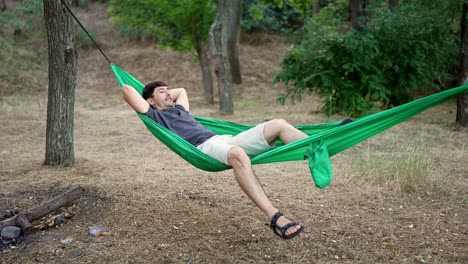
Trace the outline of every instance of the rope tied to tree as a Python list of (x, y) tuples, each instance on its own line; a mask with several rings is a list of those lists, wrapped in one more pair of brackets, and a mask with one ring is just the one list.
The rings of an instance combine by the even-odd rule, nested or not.
[(113, 64), (112, 63), (99, 46), (94, 39), (89, 33), (79, 20), (71, 10), (65, 2), (64, 0), (61, 0), (62, 5), (63, 5), (72, 16), (79, 25), (83, 30), (86, 34), (91, 40), (95, 46), (101, 53), (109, 63), (109, 64)]

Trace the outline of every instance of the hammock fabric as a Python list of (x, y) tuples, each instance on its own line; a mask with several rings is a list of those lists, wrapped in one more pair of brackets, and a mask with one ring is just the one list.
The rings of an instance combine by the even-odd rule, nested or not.
[[(317, 124), (295, 126), (300, 130), (306, 133), (309, 137), (285, 145), (278, 141), (275, 148), (251, 158), (252, 164), (261, 164), (277, 162), (294, 161), (307, 159), (312, 176), (316, 186), (323, 189), (332, 181), (332, 169), (330, 157), (355, 145), (425, 110), (442, 103), (455, 96), (468, 91), (468, 84), (413, 101), (409, 103), (387, 110), (357, 119), (353, 122), (339, 127), (339, 121)], [(197, 168), (207, 171), (220, 171), (232, 168), (210, 157), (199, 150), (194, 146), (163, 126), (144, 115), (137, 113), (152, 134), (177, 154)], [(207, 128), (218, 134), (228, 134), (235, 135), (254, 126), (246, 125), (225, 121), (200, 117), (194, 117)], [(110, 65), (120, 86), (126, 84), (132, 86), (141, 94), (144, 86), (141, 82), (124, 70), (111, 63)]]

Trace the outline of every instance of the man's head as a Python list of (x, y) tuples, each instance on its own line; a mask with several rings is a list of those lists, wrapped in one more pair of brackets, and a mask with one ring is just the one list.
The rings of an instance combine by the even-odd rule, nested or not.
[(144, 88), (142, 95), (145, 100), (155, 109), (163, 109), (174, 106), (173, 100), (167, 86), (164, 82), (160, 81), (157, 81), (146, 84)]

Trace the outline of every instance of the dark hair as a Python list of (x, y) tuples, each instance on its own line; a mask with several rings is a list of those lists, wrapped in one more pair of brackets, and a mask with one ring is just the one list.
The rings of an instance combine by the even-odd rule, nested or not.
[(152, 82), (145, 85), (142, 95), (145, 100), (151, 97), (152, 97), (153, 93), (155, 88), (163, 86), (167, 86), (164, 82), (160, 81), (154, 81), (156, 82)]

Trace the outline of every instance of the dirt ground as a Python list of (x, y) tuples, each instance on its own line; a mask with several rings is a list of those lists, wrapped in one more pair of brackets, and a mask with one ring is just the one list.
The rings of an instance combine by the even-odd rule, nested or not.
[[(121, 98), (119, 88), (105, 59), (94, 49), (79, 50), (78, 83), (76, 89), (74, 133), (76, 164), (70, 167), (44, 166), (47, 99), (47, 80), (43, 80), (43, 92), (29, 96), (7, 96), (0, 103), (0, 209), (24, 210), (78, 185), (86, 187), (87, 193), (67, 208), (76, 215), (60, 226), (34, 232), (14, 247), (5, 249), (0, 254), (0, 263), (331, 263), (468, 263), (468, 130), (454, 126), (456, 101), (450, 101), (425, 112), (333, 157), (334, 181), (324, 190), (317, 189), (312, 181), (305, 161), (256, 165), (255, 169), (265, 190), (275, 205), (289, 217), (305, 225), (308, 231), (289, 241), (284, 241), (274, 235), (268, 226), (269, 221), (240, 190), (230, 170), (215, 173), (199, 170), (183, 160), (154, 138), (135, 114)], [(242, 123), (256, 123), (273, 118), (284, 118), (294, 124), (315, 123), (341, 119), (339, 115), (328, 118), (317, 112), (322, 101), (314, 96), (306, 97), (301, 104), (280, 106), (274, 102), (281, 86), (272, 84), (272, 77), (283, 55), (291, 46), (273, 35), (242, 36), (241, 56), (243, 83), (236, 87), (235, 115), (221, 115), (217, 105), (206, 105), (203, 101), (200, 69), (191, 56), (157, 48), (148, 41), (136, 42), (119, 37), (116, 30), (106, 21), (105, 5), (94, 4), (77, 12), (87, 27), (96, 33), (104, 50), (113, 62), (145, 82), (157, 79), (188, 90), (193, 114)], [(97, 237), (88, 235), (89, 228), (95, 224), (108, 229), (107, 234)], [(416, 173), (421, 177), (413, 189), (406, 188), (403, 179)], [(46, 78), (47, 64), (37, 74)], [(59, 241), (71, 238), (71, 243), (64, 244)]]

